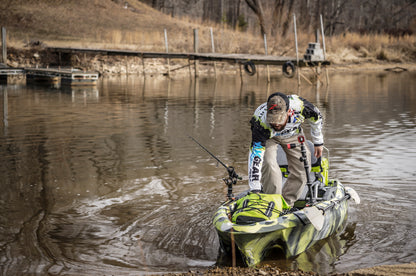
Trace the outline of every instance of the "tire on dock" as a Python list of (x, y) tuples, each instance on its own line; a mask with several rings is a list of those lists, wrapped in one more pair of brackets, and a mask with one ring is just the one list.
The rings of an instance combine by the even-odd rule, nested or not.
[(244, 62), (244, 69), (247, 74), (251, 76), (255, 75), (256, 73), (256, 68), (254, 63), (250, 61), (246, 61), (248, 62)]
[(290, 61), (288, 61), (284, 63), (282, 67), (282, 72), (285, 77), (289, 78), (293, 78), (295, 74), (296, 70), (296, 68), (294, 64)]

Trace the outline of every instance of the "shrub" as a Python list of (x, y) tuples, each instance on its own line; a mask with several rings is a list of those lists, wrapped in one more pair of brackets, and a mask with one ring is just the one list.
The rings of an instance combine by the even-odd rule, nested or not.
[(388, 58), (386, 53), (384, 49), (381, 49), (377, 52), (376, 57), (379, 60), (388, 61)]

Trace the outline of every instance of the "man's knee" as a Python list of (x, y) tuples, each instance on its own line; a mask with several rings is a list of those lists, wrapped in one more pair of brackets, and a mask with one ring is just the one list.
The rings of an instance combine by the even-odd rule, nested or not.
[(277, 161), (275, 157), (274, 159), (271, 153), (270, 155), (265, 155), (264, 157), (264, 161), (263, 166), (268, 166), (266, 167), (277, 165)]
[(270, 166), (278, 165), (277, 164), (277, 157), (276, 150), (278, 150), (274, 147), (269, 147), (271, 148), (267, 148), (264, 155), (264, 161), (263, 165)]

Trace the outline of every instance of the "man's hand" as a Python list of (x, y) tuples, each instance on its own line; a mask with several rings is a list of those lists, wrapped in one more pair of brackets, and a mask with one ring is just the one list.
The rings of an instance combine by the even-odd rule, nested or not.
[(323, 152), (323, 147), (322, 145), (320, 146), (314, 146), (314, 156), (317, 158), (321, 157)]

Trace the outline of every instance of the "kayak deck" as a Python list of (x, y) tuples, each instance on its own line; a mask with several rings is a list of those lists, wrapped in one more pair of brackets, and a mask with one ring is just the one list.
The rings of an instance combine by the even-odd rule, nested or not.
[(305, 251), (318, 241), (323, 239), (341, 230), (347, 217), (348, 203), (347, 201), (348, 197), (344, 186), (338, 181), (331, 181), (330, 185), (322, 187), (320, 201), (313, 206), (323, 211), (323, 222), (322, 229), (318, 230), (313, 226), (302, 208), (305, 207), (306, 199), (301, 199), (295, 204), (299, 209), (278, 217), (276, 220), (268, 220), (245, 225), (233, 223), (230, 219), (232, 210), (234, 210), (235, 200), (224, 203), (217, 211), (214, 216), (213, 222), (219, 236), (221, 247), (225, 253), (231, 253), (232, 239), (248, 266), (253, 266), (261, 262), (269, 250), (274, 247), (278, 247), (282, 249), (287, 257), (295, 256)]

